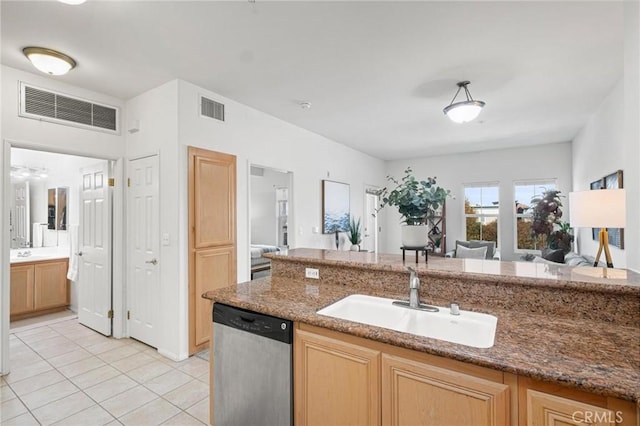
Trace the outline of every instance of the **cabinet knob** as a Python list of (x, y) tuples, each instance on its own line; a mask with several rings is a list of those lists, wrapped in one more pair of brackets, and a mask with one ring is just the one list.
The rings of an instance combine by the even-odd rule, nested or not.
[(149, 261), (145, 261), (146, 264), (151, 264), (156, 265), (157, 263), (157, 261), (154, 257), (153, 259)]

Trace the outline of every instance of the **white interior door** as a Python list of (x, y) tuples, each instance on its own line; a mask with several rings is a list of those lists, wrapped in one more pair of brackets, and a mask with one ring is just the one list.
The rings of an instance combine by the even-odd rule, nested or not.
[(30, 240), (30, 221), (29, 198), (29, 181), (25, 181), (14, 184), (14, 197), (13, 201), (14, 207), (12, 210), (13, 215), (10, 232), (12, 233), (12, 247), (19, 248), (28, 247)]
[(81, 199), (78, 254), (79, 278), (77, 283), (78, 293), (78, 316), (79, 322), (105, 335), (111, 335), (112, 325), (110, 312), (112, 308), (111, 227), (111, 197), (108, 180), (108, 161), (103, 161), (93, 167), (82, 168)]
[(372, 252), (378, 252), (378, 227), (376, 210), (379, 203), (379, 196), (369, 191), (365, 192), (365, 206), (364, 219), (362, 222), (363, 230), (362, 249)]
[(159, 190), (158, 155), (147, 157), (130, 161), (128, 169), (129, 182), (128, 193), (128, 224), (127, 228), (128, 242), (127, 291), (128, 301), (129, 335), (154, 347), (158, 347), (159, 290), (159, 276), (160, 272), (159, 255)]

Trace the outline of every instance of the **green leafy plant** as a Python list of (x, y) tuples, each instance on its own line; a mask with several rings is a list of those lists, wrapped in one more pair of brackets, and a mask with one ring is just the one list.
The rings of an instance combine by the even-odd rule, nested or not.
[(387, 176), (387, 180), (396, 186), (392, 189), (384, 188), (381, 193), (382, 202), (380, 206), (380, 209), (388, 205), (397, 207), (400, 214), (403, 218), (402, 222), (408, 225), (423, 225), (428, 217), (433, 217), (435, 213), (444, 203), (450, 191), (437, 186), (436, 177), (429, 177), (425, 180), (418, 180), (413, 176), (411, 167), (407, 167), (405, 171), (405, 176), (399, 181), (391, 176)]
[(356, 219), (352, 216), (350, 221), (347, 235), (350, 242), (354, 245), (358, 245), (362, 241), (361, 224), (360, 218)]
[(548, 248), (553, 249), (562, 249), (565, 254), (571, 250), (571, 245), (574, 240), (574, 236), (570, 232), (570, 224), (561, 220), (563, 214), (562, 210), (561, 191), (553, 189), (544, 192), (540, 198), (535, 197), (531, 200), (532, 206), (532, 221), (530, 229), (530, 236), (534, 239), (539, 241), (544, 240)]

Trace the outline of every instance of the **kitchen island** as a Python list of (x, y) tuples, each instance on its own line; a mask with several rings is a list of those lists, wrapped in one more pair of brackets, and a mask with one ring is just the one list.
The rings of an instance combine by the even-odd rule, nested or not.
[[(273, 276), (206, 293), (205, 297), (218, 302), (295, 321), (298, 332), (322, 334), (325, 329), (332, 340), (353, 339), (348, 345), (357, 344), (380, 353), (398, 356), (396, 349), (427, 364), (449, 360), (448, 371), (483, 369), (481, 373), (471, 371), (471, 376), (499, 374), (490, 380), (509, 387), (496, 393), (488, 409), (496, 411), (496, 404), (506, 405), (508, 413), (492, 417), (494, 425), (503, 417), (509, 424), (526, 424), (540, 402), (538, 392), (563, 399), (552, 403), (575, 402), (582, 412), (590, 410), (580, 404), (609, 410), (609, 416), (621, 413), (623, 424), (635, 424), (637, 404), (640, 398), (640, 333), (638, 313), (640, 309), (640, 275), (629, 271), (563, 267), (515, 262), (430, 258), (428, 265), (402, 261), (401, 256), (305, 249), (297, 249), (281, 255), (271, 254)], [(408, 296), (408, 273), (405, 266), (415, 267), (422, 281), (420, 293), (422, 302), (443, 306), (455, 301), (464, 309), (496, 315), (498, 321), (494, 346), (487, 349), (480, 349), (320, 315), (316, 311), (352, 294), (363, 294), (406, 300)], [(300, 393), (300, 376), (306, 372), (296, 365), (296, 419), (309, 424), (309, 407), (298, 406), (312, 403)], [(382, 398), (382, 419), (392, 419), (395, 405)], [(319, 280), (305, 278), (305, 268), (319, 269)], [(367, 406), (370, 411), (381, 411), (373, 401)], [(507, 402), (500, 403), (503, 394), (508, 395)]]

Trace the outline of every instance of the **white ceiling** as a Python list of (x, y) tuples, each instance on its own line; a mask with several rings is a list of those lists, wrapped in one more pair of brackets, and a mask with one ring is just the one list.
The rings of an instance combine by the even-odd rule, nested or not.
[[(107, 1), (89, 0), (81, 6), (70, 6), (54, 1), (2, 1), (2, 64), (35, 73), (20, 51), (24, 46), (37, 45), (61, 50), (75, 58), (79, 67), (59, 80), (126, 100), (178, 77), (384, 160), (565, 141), (571, 141), (623, 74), (623, 2), (481, 2), (325, 2)], [(441, 112), (454, 95), (457, 80), (471, 79), (470, 93), (487, 104), (477, 121), (461, 125), (450, 122)], [(304, 111), (297, 103), (304, 100), (312, 102), (312, 108)]]

